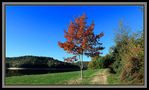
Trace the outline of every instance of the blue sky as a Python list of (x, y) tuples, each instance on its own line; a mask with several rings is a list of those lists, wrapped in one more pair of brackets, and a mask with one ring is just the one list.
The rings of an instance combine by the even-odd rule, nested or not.
[[(28, 55), (43, 56), (54, 57), (52, 58), (58, 59), (63, 61), (63, 57), (71, 56), (71, 54), (66, 53), (63, 49), (59, 47), (57, 42), (60, 41), (64, 42), (65, 41), (64, 34), (64, 29), (66, 29), (72, 19), (73, 20), (75, 19), (73, 18), (81, 15), (85, 12), (88, 18), (87, 20), (87, 24), (90, 25), (93, 19), (95, 24), (94, 32), (97, 34), (104, 31), (104, 35), (101, 39), (102, 44), (106, 48), (102, 51), (103, 55), (101, 56), (108, 54), (109, 48), (114, 44), (113, 40), (114, 36), (114, 30), (118, 29), (118, 24), (120, 20), (123, 20), (125, 25), (128, 25), (132, 31), (136, 31), (140, 30), (143, 26), (143, 14), (140, 10), (138, 6), (6, 6), (6, 57), (12, 57)], [(84, 60), (86, 61), (90, 61), (90, 58), (88, 58), (84, 56)]]

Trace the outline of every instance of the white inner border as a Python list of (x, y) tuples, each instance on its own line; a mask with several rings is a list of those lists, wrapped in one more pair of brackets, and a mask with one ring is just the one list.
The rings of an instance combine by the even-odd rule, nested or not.
[[(2, 2), (2, 87), (5, 88), (147, 88), (147, 2)], [(99, 5), (97, 6), (108, 5), (106, 6), (111, 5), (109, 6), (114, 5), (121, 5), (119, 6), (124, 5), (134, 5), (132, 6), (136, 5), (136, 6), (140, 5), (144, 6), (144, 25), (145, 35), (144, 33), (145, 37), (145, 73), (144, 86), (132, 86), (128, 85), (130, 86), (124, 85), (125, 86), (120, 85), (116, 86), (112, 85), (113, 86), (94, 86), (96, 85), (92, 86), (70, 86), (72, 85), (66, 86), (43, 86), (45, 85), (41, 86), (27, 86), (23, 85), (25, 86), (18, 85), (20, 86), (15, 85), (17, 86), (5, 86), (4, 80), (5, 78), (4, 71), (5, 73), (5, 48), (6, 50), (5, 46), (6, 44), (5, 40), (6, 36), (4, 35), (6, 35), (5, 28), (6, 30), (5, 23), (6, 23), (5, 10), (7, 5), (13, 5), (11, 6), (20, 5), (44, 5), (42, 6), (47, 5), (65, 5), (63, 6), (72, 5), (92, 5), (90, 6)]]

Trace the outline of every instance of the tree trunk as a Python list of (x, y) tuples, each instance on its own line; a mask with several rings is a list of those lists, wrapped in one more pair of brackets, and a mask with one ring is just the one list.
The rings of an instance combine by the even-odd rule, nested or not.
[(82, 56), (80, 55), (79, 54), (80, 66), (80, 76), (81, 74), (80, 78), (82, 79), (82, 65), (81, 61), (82, 61), (80, 57)]
[(83, 79), (83, 55), (82, 53), (81, 64), (81, 79)]

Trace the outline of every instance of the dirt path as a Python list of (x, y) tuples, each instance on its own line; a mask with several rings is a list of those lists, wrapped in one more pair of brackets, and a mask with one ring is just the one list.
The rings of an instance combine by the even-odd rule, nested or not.
[[(109, 74), (108, 69), (104, 69), (103, 71), (100, 71), (96, 73), (90, 78), (86, 78), (88, 81), (87, 80), (88, 84), (107, 84), (107, 77)], [(74, 80), (70, 80), (65, 84), (70, 84), (77, 85), (82, 84), (82, 80), (79, 78)]]
[(90, 80), (91, 84), (107, 84), (107, 78), (108, 74), (109, 74), (107, 69), (103, 70), (102, 72), (98, 72), (91, 80), (91, 82)]

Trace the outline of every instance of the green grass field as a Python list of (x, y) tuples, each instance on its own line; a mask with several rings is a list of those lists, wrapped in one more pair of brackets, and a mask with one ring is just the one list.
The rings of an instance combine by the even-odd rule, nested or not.
[[(6, 85), (34, 85), (32, 84), (37, 85), (55, 85), (60, 84), (62, 85), (67, 84), (65, 85), (69, 84), (69, 81), (74, 80), (76, 80), (80, 78), (80, 71), (74, 71), (72, 72), (55, 73), (42, 74), (34, 75), (28, 75), (18, 76), (6, 77), (5, 80)], [(93, 74), (94, 75), (98, 72), (103, 70), (101, 68), (100, 70), (98, 69), (94, 70), (84, 70), (83, 73), (83, 80), (81, 80), (80, 84), (88, 84), (92, 76), (93, 78)]]

